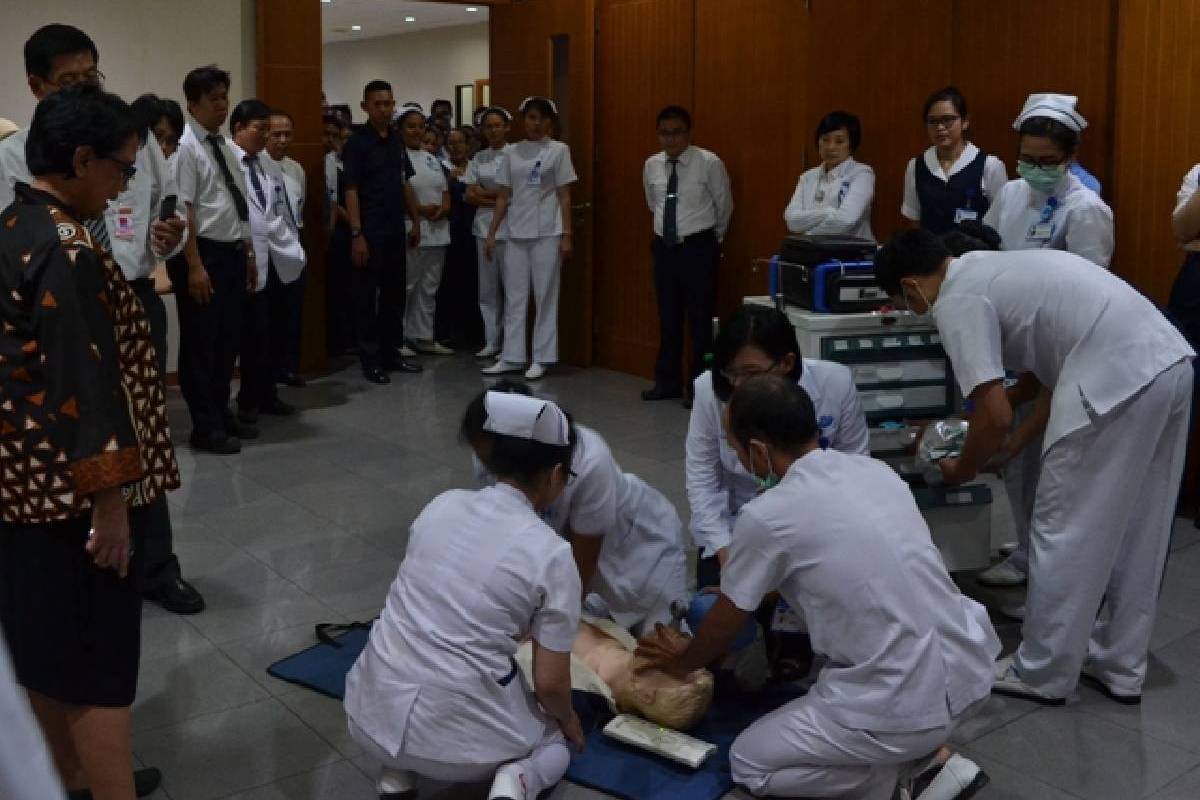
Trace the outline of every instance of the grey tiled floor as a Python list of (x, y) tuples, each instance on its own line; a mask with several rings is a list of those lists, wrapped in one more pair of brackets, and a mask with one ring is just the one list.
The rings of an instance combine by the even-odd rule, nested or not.
[[(265, 420), (263, 437), (234, 458), (196, 455), (182, 443), (178, 452), (186, 484), (172, 496), (177, 548), (186, 575), (206, 594), (209, 610), (194, 617), (176, 617), (146, 606), (139, 696), (134, 709), (134, 748), (139, 762), (162, 768), (165, 786), (153, 797), (180, 800), (372, 800), (372, 767), (347, 735), (339, 703), (268, 677), (266, 665), (312, 643), (314, 622), (369, 618), (378, 612), (405, 546), (407, 524), (437, 491), (471, 483), (468, 455), (456, 440), (456, 424), (467, 399), (484, 385), (472, 360), (427, 358), (423, 376), (398, 376), (390, 387), (371, 387), (349, 368), (302, 389), (283, 392), (305, 410), (295, 420)], [(1064, 709), (1043, 709), (1025, 702), (997, 698), (955, 735), (956, 743), (987, 768), (993, 783), (978, 796), (984, 800), (1137, 800), (1194, 800), (1200, 796), (1200, 534), (1180, 520), (1156, 630), (1150, 684), (1141, 709), (1120, 708), (1088, 689)], [(661, 489), (686, 516), (682, 457), (687, 414), (675, 404), (643, 404), (636, 396), (643, 383), (615, 372), (562, 369), (542, 381), (538, 391), (561, 401), (579, 420), (603, 433), (623, 467)], [(487, 787), (429, 786), (422, 798), (482, 798)], [(169, 399), (178, 442), (189, 429), (177, 391)], [(585, 800), (603, 795), (564, 784), (551, 795), (558, 800)], [(1019, 631), (1012, 624), (998, 626), (1010, 647)]]

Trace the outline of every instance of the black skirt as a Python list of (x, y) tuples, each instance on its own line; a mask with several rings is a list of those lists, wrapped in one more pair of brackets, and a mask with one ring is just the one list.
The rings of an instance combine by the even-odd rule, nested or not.
[(136, 692), (140, 642), (142, 561), (137, 542), (127, 578), (121, 579), (115, 570), (96, 568), (85, 548), (90, 528), (90, 516), (65, 522), (37, 524), (0, 523), (0, 622), (12, 656), (18, 682), (27, 689), (63, 703), (83, 706), (122, 707), (131, 706)]

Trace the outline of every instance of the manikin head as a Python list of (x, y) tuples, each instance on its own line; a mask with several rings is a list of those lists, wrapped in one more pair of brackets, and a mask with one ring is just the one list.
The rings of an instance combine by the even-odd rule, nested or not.
[(706, 669), (698, 669), (682, 679), (658, 669), (642, 669), (646, 660), (634, 656), (629, 680), (610, 687), (620, 711), (635, 714), (663, 727), (678, 730), (687, 730), (699, 722), (711, 705), (714, 688), (714, 676)]

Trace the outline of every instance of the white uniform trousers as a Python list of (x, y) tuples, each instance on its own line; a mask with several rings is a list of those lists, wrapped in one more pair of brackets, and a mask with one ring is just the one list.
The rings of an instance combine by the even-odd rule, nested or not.
[(502, 340), (504, 320), (504, 294), (501, 277), (505, 245), (505, 241), (497, 240), (493, 259), (488, 260), (485, 252), (485, 238), (477, 238), (478, 290), (478, 301), (484, 327), (485, 346), (498, 348)]
[[(1017, 549), (1007, 559), (1010, 564), (1024, 574), (1028, 574), (1029, 530), (1040, 471), (1042, 442), (1039, 437), (1019, 453), (1003, 468), (1006, 494), (1009, 499), (1016, 536)], [(1014, 409), (1013, 430), (1032, 412), (1033, 406), (1031, 402)]]
[(1054, 697), (1067, 697), (1074, 689), (1083, 666), (1119, 693), (1140, 693), (1147, 669), (1147, 658), (1184, 462), (1193, 380), (1191, 362), (1186, 359), (1164, 371), (1136, 395), (1104, 416), (1091, 415), (1091, 424), (1060, 439), (1044, 455), (1031, 526), (1027, 613), (1014, 665), (1023, 681)]
[(503, 362), (526, 363), (526, 323), (529, 295), (532, 287), (536, 311), (533, 339), (532, 362), (550, 364), (558, 362), (558, 306), (560, 285), (561, 257), (559, 250), (561, 236), (549, 236), (536, 239), (508, 239), (504, 249), (502, 277), (505, 297)]
[(407, 249), (405, 322), (404, 329), (405, 337), (410, 340), (427, 341), (432, 340), (436, 297), (442, 276), (447, 246), (420, 247)]
[(830, 718), (823, 702), (810, 693), (785, 705), (761, 718), (740, 734), (731, 747), (730, 760), (733, 780), (757, 796), (821, 798), (840, 798), (844, 800), (892, 800), (903, 769), (930, 754), (945, 743), (957, 725), (971, 716), (987, 702), (986, 697), (975, 703), (947, 725), (914, 732), (877, 732), (848, 728)]

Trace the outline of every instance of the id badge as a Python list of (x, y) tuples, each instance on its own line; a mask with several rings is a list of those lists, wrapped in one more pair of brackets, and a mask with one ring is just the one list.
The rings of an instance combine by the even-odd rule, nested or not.
[(954, 224), (958, 224), (964, 221), (974, 221), (978, 219), (978, 212), (974, 210), (960, 208), (955, 210), (954, 219)]
[(1054, 224), (1049, 222), (1039, 222), (1030, 227), (1026, 239), (1044, 242), (1049, 241), (1052, 237), (1054, 230)]
[(126, 206), (118, 208), (116, 218), (117, 224), (115, 234), (116, 238), (126, 241), (133, 241), (135, 234), (133, 216), (133, 208)]
[(536, 165), (530, 169), (528, 176), (527, 183), (528, 186), (532, 186), (539, 187), (542, 183), (542, 176), (540, 166)]
[(785, 633), (805, 633), (806, 629), (802, 617), (795, 613), (785, 601), (781, 599), (777, 605), (771, 623), (771, 631)]

